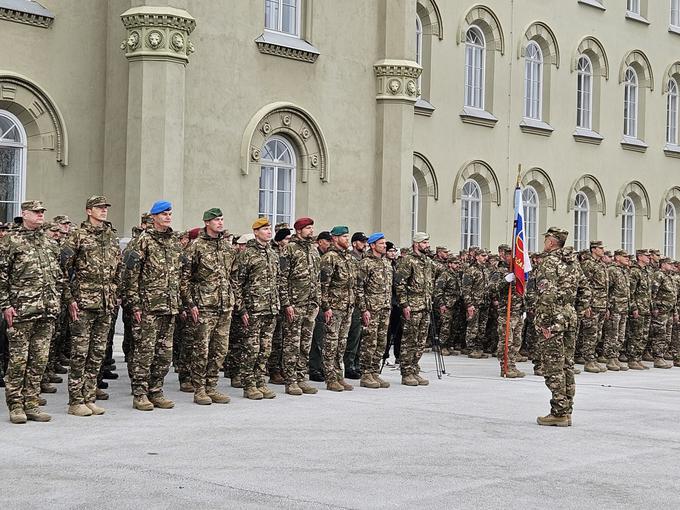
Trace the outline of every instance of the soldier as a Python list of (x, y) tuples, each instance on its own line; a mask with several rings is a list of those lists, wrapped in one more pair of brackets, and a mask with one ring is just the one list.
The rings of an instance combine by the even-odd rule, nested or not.
[(393, 270), (392, 295), (390, 316), (388, 328), (388, 342), (383, 357), (387, 366), (393, 366), (388, 363), (390, 346), (394, 355), (394, 366), (398, 365), (401, 345), (401, 341), (403, 334), (403, 319), (402, 310), (398, 302), (394, 280), (396, 276), (396, 266), (399, 254), (399, 249), (389, 240), (386, 244), (386, 258), (389, 260)]
[(359, 272), (357, 288), (357, 307), (360, 312), (363, 325), (360, 356), (361, 360), (361, 374), (360, 386), (370, 388), (388, 388), (391, 384), (379, 377), (381, 360), (386, 346), (392, 294), (393, 269), (391, 263), (385, 256), (387, 249), (386, 241), (382, 232), (378, 232), (371, 235), (367, 240), (370, 250), (359, 264)]
[(602, 337), (604, 324), (609, 316), (608, 307), (608, 299), (609, 279), (607, 266), (604, 260), (605, 253), (602, 241), (590, 241), (590, 254), (582, 256), (581, 268), (588, 281), (591, 292), (591, 316), (583, 318), (580, 329), (580, 353), (583, 358), (585, 371), (593, 373), (606, 372), (608, 368), (596, 362), (596, 348)]
[[(283, 346), (283, 328), (284, 318), (282, 311), (277, 317), (275, 329), (272, 341), (272, 350), (267, 363), (267, 366), (270, 378), (270, 383), (279, 385), (284, 384), (283, 370), (282, 366)], [(275, 228), (275, 235), (272, 243), (272, 248), (276, 253), (280, 257), (283, 252), (290, 241), (292, 232), (286, 223), (280, 223)]]
[[(175, 320), (175, 327), (173, 333), (173, 363), (174, 369), (177, 374), (180, 385), (180, 391), (190, 393), (194, 393), (191, 374), (191, 360), (194, 347), (194, 340), (196, 333), (197, 323), (192, 320), (188, 309), (182, 309)], [(179, 239), (184, 255), (185, 263), (182, 267), (182, 274), (184, 275), (190, 270), (187, 266), (189, 261), (189, 250), (192, 244), (198, 237), (202, 229), (199, 227), (186, 231), (179, 235)], [(188, 303), (185, 299), (186, 296), (182, 296), (183, 303)], [(184, 281), (183, 284), (188, 285), (188, 281)], [(184, 288), (184, 293), (188, 292), (188, 289)]]
[[(322, 361), (322, 354), (325, 331), (325, 323), (322, 313), (318, 313), (315, 320), (309, 357), (309, 376), (310, 380), (323, 383), (324, 379)], [(321, 231), (316, 239), (316, 246), (319, 257), (323, 256), (330, 248), (332, 242), (332, 238), (329, 231)]]
[[(348, 334), (347, 344), (344, 356), (344, 360), (345, 376), (350, 379), (360, 379), (361, 375), (359, 355), (360, 345), (362, 334), (362, 324), (361, 313), (358, 306), (355, 306), (352, 314), (350, 328)], [(364, 258), (367, 245), (367, 238), (363, 232), (356, 232), (352, 235), (350, 252), (357, 267), (357, 273), (360, 261)]]
[(575, 299), (577, 282), (569, 279), (575, 277), (563, 259), (561, 252), (569, 232), (552, 226), (545, 234), (544, 251), (538, 268), (534, 276), (536, 280), (536, 302), (534, 319), (540, 346), (541, 358), (546, 385), (551, 391), (551, 412), (546, 416), (537, 418), (537, 423), (541, 425), (567, 427), (571, 425), (571, 416), (575, 391), (574, 368), (575, 332), (577, 319), (573, 303)]
[[(530, 358), (531, 358), (534, 368), (534, 375), (543, 376), (543, 371), (540, 359), (540, 352), (536, 329), (534, 323), (536, 292), (536, 278), (532, 275), (527, 283), (524, 297), (526, 313), (524, 328), (524, 341)], [(540, 262), (539, 254), (535, 253), (531, 255), (532, 268), (535, 274)]]
[(671, 259), (664, 257), (659, 259), (660, 269), (656, 274), (652, 286), (652, 314), (650, 330), (652, 356), (654, 360), (654, 368), (667, 369), (672, 367), (672, 363), (668, 363), (664, 359), (668, 350), (672, 329), (672, 322), (676, 316), (677, 297), (678, 291), (674, 280), (671, 274), (673, 268)]
[(614, 252), (614, 263), (608, 267), (608, 279), (609, 283), (608, 300), (608, 318), (605, 323), (604, 330), (604, 355), (607, 360), (606, 368), (612, 371), (628, 370), (628, 366), (618, 360), (623, 344), (630, 304), (630, 284), (626, 270), (628, 259), (626, 252), (619, 249)]
[(52, 417), (40, 409), (40, 384), (48, 359), (50, 342), (60, 310), (60, 298), (65, 280), (59, 262), (59, 249), (57, 244), (46, 236), (43, 230), (45, 208), (40, 201), (32, 200), (21, 203), (22, 225), (9, 236), (3, 238), (0, 245), (0, 305), (8, 327), (9, 347), (9, 361), (5, 381), (5, 395), (11, 422), (19, 424), (31, 421), (48, 422)]
[(68, 415), (81, 416), (102, 415), (105, 411), (95, 403), (96, 398), (97, 378), (105, 353), (113, 310), (118, 306), (122, 265), (119, 241), (115, 230), (107, 220), (110, 204), (104, 196), (92, 196), (86, 201), (85, 210), (88, 218), (68, 236), (61, 249), (61, 263), (65, 274), (71, 275), (65, 290), (65, 299), (71, 321), (71, 344), (70, 367), (68, 382), (69, 396)]
[(400, 367), (403, 385), (411, 386), (428, 385), (429, 381), (419, 375), (419, 362), (424, 350), (429, 330), (432, 307), (432, 299), (434, 287), (434, 276), (433, 263), (427, 255), (429, 248), (429, 234), (418, 231), (413, 237), (411, 249), (397, 263), (395, 283), (397, 290), (397, 298), (401, 307), (404, 320), (404, 328), (400, 356)]
[(267, 218), (258, 218), (252, 226), (255, 239), (248, 241), (239, 261), (238, 272), (238, 279), (242, 294), (240, 314), (244, 328), (243, 351), (243, 363), (241, 367), (241, 376), (244, 397), (253, 400), (272, 399), (277, 395), (265, 385), (266, 366), (271, 350), (271, 343), (280, 307), (279, 295), (277, 285), (279, 266), (279, 258), (270, 245), (272, 234), (271, 226)]
[(133, 247), (128, 253), (125, 263), (127, 267), (126, 300), (133, 313), (133, 320), (141, 326), (141, 335), (134, 347), (133, 398), (133, 408), (143, 411), (151, 411), (155, 408), (169, 409), (174, 407), (174, 402), (166, 398), (163, 393), (163, 384), (172, 360), (172, 347), (175, 319), (180, 307), (180, 273), (184, 258), (181, 246), (176, 235), (170, 227), (172, 220), (172, 203), (160, 200), (154, 203), (150, 211), (153, 218), (153, 225), (142, 233)]
[(628, 323), (628, 329), (630, 333), (628, 347), (628, 367), (633, 370), (643, 370), (649, 368), (642, 361), (642, 357), (649, 333), (651, 318), (651, 299), (652, 285), (651, 274), (649, 270), (650, 255), (648, 250), (640, 249), (636, 251), (636, 261), (631, 268), (629, 276), (630, 286), (630, 313)]
[(305, 216), (294, 223), (295, 234), (282, 252), (280, 259), (279, 290), (282, 310), (285, 317), (283, 324), (283, 365), (285, 388), (286, 393), (291, 395), (314, 394), (319, 390), (307, 383), (310, 349), (314, 327), (321, 300), (321, 293), (319, 277), (320, 271), (320, 256), (314, 245), (314, 220)]
[(457, 257), (449, 254), (447, 262), (447, 271), (442, 274), (435, 282), (435, 288), (433, 296), (434, 309), (438, 310), (440, 320), (439, 333), (439, 337), (442, 345), (441, 354), (447, 356), (460, 353), (454, 349), (453, 341), (454, 315), (458, 301), (461, 297), (461, 282), (459, 272), (459, 262)]
[(322, 310), (325, 327), (325, 336), (323, 348), (323, 363), (324, 377), (328, 390), (337, 392), (353, 390), (353, 386), (345, 381), (343, 377), (342, 364), (355, 301), (357, 267), (348, 250), (350, 241), (348, 226), (336, 226), (331, 230), (332, 246), (321, 258), (320, 273)]
[(466, 333), (466, 346), (470, 351), (467, 357), (475, 359), (488, 358), (487, 354), (483, 352), (484, 344), (483, 336), (485, 331), (488, 314), (487, 298), (488, 284), (488, 275), (484, 266), (488, 258), (488, 253), (484, 250), (475, 247), (470, 249), (471, 260), (462, 277), (462, 291), (465, 301), (467, 326)]

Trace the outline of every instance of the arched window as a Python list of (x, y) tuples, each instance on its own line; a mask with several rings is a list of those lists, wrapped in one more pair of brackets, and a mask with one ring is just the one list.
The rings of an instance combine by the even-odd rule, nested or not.
[(542, 52), (539, 46), (535, 41), (530, 41), (526, 48), (525, 65), (525, 90), (524, 97), (525, 101), (524, 110), (524, 117), (531, 119), (542, 120), (542, 89), (543, 85), (542, 81), (543, 75), (543, 57)]
[(480, 186), (473, 180), (469, 180), (463, 185), (461, 196), (461, 245), (462, 249), (467, 249), (471, 246), (479, 246), (481, 237), (481, 216), (482, 196)]
[(418, 230), (418, 215), (419, 197), (419, 193), (418, 184), (414, 176), (412, 179), (411, 202), (411, 231), (412, 237)]
[(539, 201), (538, 195), (534, 188), (529, 185), (522, 190), (522, 197), (526, 239), (527, 245), (529, 252), (536, 252), (538, 247), (538, 223)]
[(666, 144), (678, 145), (678, 85), (675, 79), (671, 78), (668, 84), (667, 110), (666, 131)]
[(638, 79), (637, 74), (633, 68), (629, 67), (625, 72), (624, 85), (624, 135), (633, 138), (637, 138), (638, 126)]
[(585, 193), (580, 192), (575, 195), (574, 212), (574, 248), (578, 251), (588, 248), (589, 238), (589, 200)]
[(0, 221), (8, 222), (20, 214), (20, 205), (24, 198), (25, 190), (25, 179), (27, 148), (27, 139), (25, 131), (19, 119), (9, 112), (0, 109)]
[(485, 69), (485, 40), (482, 31), (476, 27), (470, 27), (467, 32), (465, 47), (465, 106), (481, 109), (484, 109), (484, 91)]
[(259, 216), (266, 216), (273, 225), (283, 222), (290, 224), (294, 216), (295, 178), (296, 160), (294, 151), (288, 141), (279, 136), (273, 136), (266, 141), (263, 147), (261, 161), (261, 169), (259, 185)]
[(635, 223), (635, 206), (632, 199), (629, 197), (625, 197), (622, 208), (621, 231), (621, 248), (628, 253), (633, 253), (634, 249)]
[[(416, 13), (416, 61), (422, 68), (423, 62), (423, 28), (422, 21), (419, 15)], [(421, 82), (422, 74), (417, 78), (418, 93), (418, 97), (420, 97), (421, 92)]]
[(265, 28), (271, 30), (298, 37), (300, 36), (300, 0), (265, 0)]
[(583, 55), (578, 59), (577, 71), (578, 75), (577, 80), (577, 127), (590, 130), (592, 129), (592, 106), (593, 84), (593, 68), (590, 60), (587, 56)]
[(676, 250), (676, 212), (675, 207), (672, 203), (668, 202), (665, 207), (664, 224), (664, 256), (672, 258), (675, 258)]

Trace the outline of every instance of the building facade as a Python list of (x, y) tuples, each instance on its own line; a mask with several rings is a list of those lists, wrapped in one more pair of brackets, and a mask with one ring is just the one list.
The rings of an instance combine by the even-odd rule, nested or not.
[(113, 202), (112, 219), (124, 236), (153, 201), (162, 197), (174, 203), (176, 229), (198, 226), (204, 208), (221, 206), (231, 232), (246, 232), (255, 216), (268, 215), (275, 223), (306, 215), (316, 217), (318, 231), (341, 223), (362, 231), (382, 230), (399, 244), (407, 244), (413, 231), (428, 230), (433, 242), (458, 250), (475, 244), (490, 248), (509, 239), (513, 215), (513, 192), (518, 179), (522, 187), (530, 250), (541, 250), (540, 233), (553, 224), (567, 229), (576, 248), (586, 247), (589, 239), (602, 239), (611, 248), (657, 247), (676, 256), (680, 207), (680, 145), (678, 130), (680, 70), (680, 0), (486, 0), (481, 3), (453, 0), (160, 0), (0, 0), (0, 25), (9, 49), (0, 58), (0, 221), (12, 218), (24, 197), (43, 199), (51, 212), (80, 217), (86, 196), (103, 193)]

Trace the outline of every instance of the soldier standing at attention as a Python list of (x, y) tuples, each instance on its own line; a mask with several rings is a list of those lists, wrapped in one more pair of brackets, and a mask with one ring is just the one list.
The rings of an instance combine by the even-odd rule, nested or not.
[(652, 286), (652, 316), (650, 329), (651, 345), (651, 351), (654, 361), (654, 368), (667, 369), (672, 367), (672, 363), (668, 363), (665, 359), (669, 347), (672, 329), (672, 323), (675, 317), (677, 300), (677, 287), (672, 276), (673, 266), (671, 259), (664, 257), (659, 259), (660, 270), (656, 272)]
[(132, 309), (134, 321), (141, 324), (141, 334), (138, 343), (134, 346), (133, 407), (138, 410), (150, 411), (156, 408), (169, 409), (174, 407), (174, 402), (166, 398), (163, 393), (163, 384), (172, 360), (172, 352), (174, 325), (180, 306), (180, 282), (181, 268), (184, 257), (181, 244), (170, 226), (172, 222), (172, 203), (165, 201), (156, 201), (149, 212), (153, 218), (153, 225), (145, 230), (139, 237), (133, 248), (128, 252), (126, 263), (127, 268), (126, 299)]
[(630, 286), (631, 311), (628, 325), (630, 333), (628, 348), (628, 367), (633, 370), (649, 369), (642, 361), (642, 357), (649, 333), (651, 318), (651, 294), (652, 282), (649, 267), (649, 250), (639, 249), (636, 253), (637, 261), (632, 265), (629, 276)]
[[(361, 375), (359, 353), (362, 334), (362, 325), (361, 314), (358, 306), (355, 306), (352, 315), (344, 357), (345, 378), (354, 379), (360, 379)], [(355, 232), (351, 238), (351, 248), (350, 252), (357, 267), (357, 274), (360, 261), (364, 258), (367, 246), (367, 238), (364, 232)]]
[(596, 349), (602, 337), (605, 322), (609, 316), (608, 307), (609, 299), (608, 295), (609, 283), (608, 268), (603, 259), (605, 251), (602, 241), (590, 241), (590, 253), (584, 255), (581, 264), (582, 271), (588, 280), (591, 291), (591, 316), (583, 318), (580, 330), (581, 343), (580, 348), (580, 353), (583, 358), (585, 371), (592, 373), (606, 372), (607, 368), (596, 361)]
[(467, 326), (466, 333), (466, 346), (470, 351), (467, 357), (475, 359), (489, 358), (487, 354), (483, 352), (484, 344), (484, 337), (488, 315), (488, 308), (486, 304), (488, 287), (488, 278), (485, 266), (488, 259), (488, 253), (484, 250), (475, 247), (470, 249), (471, 260), (462, 277), (462, 294), (465, 300)]
[(606, 369), (613, 371), (628, 371), (628, 365), (619, 361), (619, 357), (625, 337), (626, 324), (630, 307), (630, 282), (626, 271), (629, 261), (627, 254), (624, 250), (619, 249), (614, 252), (614, 263), (608, 267), (609, 293), (608, 294), (609, 312), (604, 331), (604, 355), (607, 360)]
[(183, 276), (184, 282), (181, 288), (184, 301), (192, 322), (196, 325), (190, 359), (190, 371), (194, 393), (194, 402), (201, 405), (216, 403), (227, 404), (231, 397), (218, 391), (217, 386), (220, 368), (223, 364), (228, 350), (230, 328), (234, 303), (241, 298), (237, 277), (236, 251), (224, 235), (224, 220), (222, 212), (219, 208), (211, 208), (204, 212), (202, 219), (205, 225), (198, 237), (190, 246), (188, 252), (188, 262), (184, 265)]
[(434, 284), (434, 274), (433, 263), (427, 255), (429, 248), (429, 234), (418, 231), (414, 236), (412, 242), (412, 248), (397, 262), (395, 283), (397, 290), (397, 298), (402, 309), (404, 321), (404, 328), (400, 356), (400, 366), (402, 378), (402, 384), (409, 386), (428, 385), (429, 381), (419, 375), (419, 362), (425, 347), (430, 325)]
[(0, 305), (8, 328), (9, 346), (9, 361), (5, 381), (5, 395), (11, 423), (24, 424), (27, 420), (43, 422), (50, 421), (51, 416), (40, 409), (39, 404), (41, 380), (48, 360), (50, 342), (60, 310), (60, 303), (64, 282), (63, 273), (59, 264), (59, 249), (57, 244), (46, 236), (43, 230), (45, 208), (40, 201), (32, 200), (21, 203), (23, 224), (10, 235), (3, 238), (0, 244)]
[[(269, 383), (280, 385), (284, 384), (283, 368), (282, 369), (284, 322), (284, 314), (282, 310), (277, 317), (275, 329), (272, 341), (272, 349), (267, 363), (267, 367), (270, 378)], [(287, 223), (280, 223), (275, 226), (275, 233), (274, 238), (271, 243), (272, 248), (280, 258), (291, 239), (292, 233)]]
[(455, 350), (454, 343), (453, 328), (455, 327), (454, 320), (454, 315), (458, 301), (461, 297), (461, 290), (459, 272), (459, 262), (457, 256), (449, 254), (447, 264), (447, 269), (435, 282), (435, 288), (433, 296), (433, 301), (435, 309), (439, 312), (440, 323), (439, 336), (442, 347), (441, 352), (443, 356), (447, 356), (460, 353)]
[(71, 233), (64, 243), (61, 252), (61, 261), (64, 273), (71, 276), (65, 289), (65, 297), (71, 322), (71, 344), (70, 367), (68, 382), (69, 396), (68, 414), (79, 416), (101, 415), (105, 410), (96, 405), (97, 378), (105, 353), (113, 311), (118, 305), (122, 267), (119, 241), (115, 230), (107, 220), (110, 205), (104, 196), (92, 196), (87, 200), (85, 208), (87, 219)]
[(239, 258), (238, 279), (242, 294), (242, 304), (240, 314), (244, 330), (241, 376), (244, 397), (253, 400), (272, 399), (277, 395), (265, 385), (266, 366), (271, 350), (272, 339), (280, 306), (278, 286), (279, 257), (271, 247), (272, 230), (268, 218), (260, 218), (253, 223), (252, 227), (255, 238), (247, 242), (245, 249)]
[[(325, 331), (325, 325), (322, 313), (318, 313), (315, 321), (309, 357), (309, 379), (313, 381), (320, 382), (324, 381), (322, 361), (322, 354)], [(330, 249), (332, 238), (329, 231), (321, 231), (316, 239), (316, 248), (320, 258)]]

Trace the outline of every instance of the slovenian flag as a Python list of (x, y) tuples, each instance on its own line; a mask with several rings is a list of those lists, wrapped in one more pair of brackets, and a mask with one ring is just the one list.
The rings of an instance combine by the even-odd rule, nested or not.
[(521, 188), (518, 186), (515, 190), (514, 205), (515, 203), (515, 217), (512, 248), (513, 254), (513, 271), (515, 275), (515, 287), (519, 295), (524, 295), (528, 274), (532, 269), (529, 255), (526, 246), (526, 236), (524, 224), (524, 213)]

